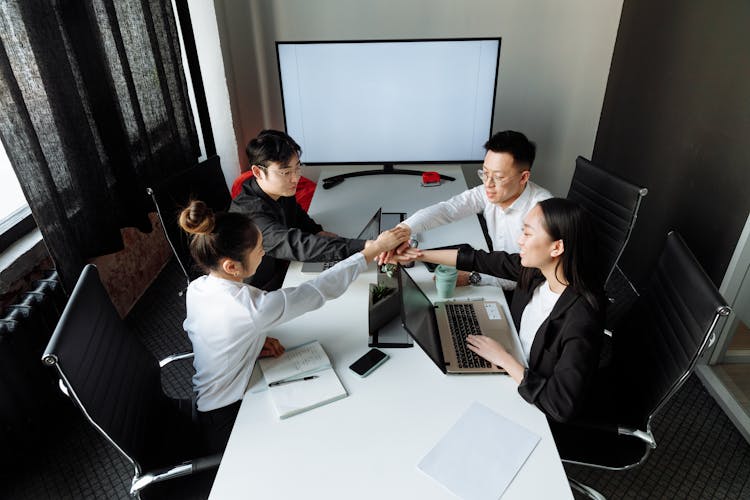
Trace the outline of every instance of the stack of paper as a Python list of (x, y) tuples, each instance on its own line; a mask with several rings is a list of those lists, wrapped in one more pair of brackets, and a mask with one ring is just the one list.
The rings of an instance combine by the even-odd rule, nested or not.
[(499, 415), (483, 405), (475, 402), (426, 456), (418, 463), (418, 468), (442, 484), (459, 497), (468, 500), (496, 500), (501, 496), (540, 440), (539, 436), (519, 425)]
[(266, 383), (269, 389), (271, 398), (279, 417), (283, 419), (337, 400), (346, 397), (347, 393), (332, 367), (328, 357), (318, 341), (314, 341), (292, 349), (288, 350), (281, 356), (277, 358), (262, 358), (259, 362)]

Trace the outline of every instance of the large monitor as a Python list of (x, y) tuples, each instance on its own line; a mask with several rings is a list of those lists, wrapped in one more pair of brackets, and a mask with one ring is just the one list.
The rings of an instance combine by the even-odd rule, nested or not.
[(483, 146), (491, 134), (499, 58), (500, 39), (455, 39), (301, 42), (276, 42), (286, 131), (302, 146), (304, 163), (322, 165), (353, 164), (384, 164), (457, 163), (481, 161), (485, 153)]

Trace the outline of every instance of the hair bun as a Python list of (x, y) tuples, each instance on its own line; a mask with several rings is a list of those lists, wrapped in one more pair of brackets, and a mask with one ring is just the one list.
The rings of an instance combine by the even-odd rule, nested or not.
[(181, 213), (179, 219), (179, 224), (183, 230), (190, 234), (209, 234), (214, 230), (215, 224), (215, 217), (212, 209), (207, 206), (203, 201), (197, 200), (193, 200)]

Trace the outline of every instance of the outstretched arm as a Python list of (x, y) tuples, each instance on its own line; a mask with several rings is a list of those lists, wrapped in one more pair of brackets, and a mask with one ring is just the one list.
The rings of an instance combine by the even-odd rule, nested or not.
[(427, 262), (452, 266), (456, 265), (458, 250), (454, 249), (436, 250), (423, 250), (413, 247), (405, 250), (400, 254), (392, 255), (391, 262), (402, 263), (407, 263), (416, 260)]
[(256, 224), (263, 234), (263, 244), (267, 254), (276, 258), (295, 261), (315, 261), (340, 260), (362, 249), (365, 241), (318, 234), (319, 230), (309, 232), (301, 228), (287, 226), (276, 218), (265, 214), (252, 215)]

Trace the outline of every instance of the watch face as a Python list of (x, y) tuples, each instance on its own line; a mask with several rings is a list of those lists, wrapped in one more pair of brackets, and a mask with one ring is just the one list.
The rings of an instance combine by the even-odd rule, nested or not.
[(469, 275), (469, 282), (473, 285), (479, 284), (481, 280), (481, 276), (479, 273), (473, 272)]

